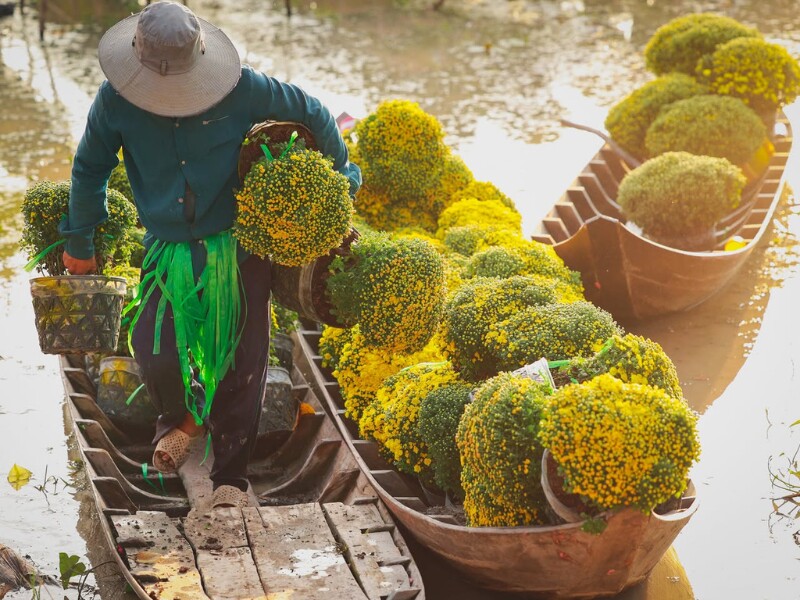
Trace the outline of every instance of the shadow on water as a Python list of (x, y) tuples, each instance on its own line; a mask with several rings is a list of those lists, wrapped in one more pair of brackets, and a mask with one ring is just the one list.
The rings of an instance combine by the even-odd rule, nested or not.
[[(334, 113), (367, 114), (382, 98), (412, 98), (442, 121), (450, 143), (480, 179), (491, 180), (515, 199), (529, 231), (594, 152), (590, 136), (560, 129), (562, 116), (599, 127), (609, 106), (648, 77), (641, 58), (641, 47), (660, 24), (689, 11), (719, 11), (754, 26), (800, 55), (800, 15), (794, 0), (547, 0), (529, 1), (447, 0), (441, 12), (420, 8), (422, 1), (325, 0), (294, 2), (295, 15), (288, 21), (281, 1), (190, 0), (197, 14), (224, 28), (247, 62), (277, 77), (298, 83), (324, 100)], [(647, 582), (618, 596), (618, 600), (742, 599), (787, 600), (798, 597), (786, 563), (798, 558), (788, 527), (766, 533), (770, 509), (766, 464), (768, 456), (792, 452), (797, 442), (776, 433), (788, 423), (787, 397), (796, 386), (791, 369), (799, 351), (781, 336), (800, 302), (793, 276), (798, 259), (796, 199), (787, 193), (767, 244), (757, 249), (733, 284), (693, 311), (627, 326), (627, 330), (656, 339), (676, 362), (686, 396), (700, 413), (704, 454), (694, 480), (700, 487), (701, 508)], [(0, 330), (15, 333), (0, 338), (0, 380), (0, 471), (9, 468), (5, 461), (26, 461), (37, 473), (77, 456), (65, 437), (59, 443), (62, 423), (52, 409), (61, 392), (55, 361), (38, 353), (17, 243), (21, 195), (32, 180), (64, 178), (91, 99), (102, 77), (94, 56), (103, 28), (137, 7), (136, 3), (101, 0), (49, 0), (52, 7), (44, 44), (39, 44), (34, 9), (0, 22), (0, 287), (5, 311), (0, 314)], [(58, 550), (87, 555), (95, 566), (110, 559), (89, 490), (79, 481), (75, 500), (54, 513), (43, 508), (34, 494), (0, 491), (0, 536), (53, 573)], [(478, 591), (418, 547), (431, 600), (508, 600), (512, 597)], [(105, 569), (97, 576), (103, 598), (125, 599), (123, 579)], [(24, 409), (11, 401), (21, 387), (33, 391)], [(758, 419), (766, 411), (771, 420), (765, 437)], [(741, 453), (744, 445), (759, 451), (750, 463)], [(41, 440), (20, 438), (21, 431), (36, 431)], [(732, 569), (742, 582), (732, 582), (723, 574)], [(69, 524), (78, 522), (78, 541)], [(800, 179), (789, 179), (796, 190)]]

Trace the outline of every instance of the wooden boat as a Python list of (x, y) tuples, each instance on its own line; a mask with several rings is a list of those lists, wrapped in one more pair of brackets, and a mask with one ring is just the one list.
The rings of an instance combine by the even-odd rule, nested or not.
[(60, 356), (69, 414), (89, 479), (104, 536), (125, 579), (139, 598), (243, 599), (270, 598), (404, 600), (425, 600), (421, 575), (398, 528), (313, 391), (296, 368), (292, 373), (293, 395), (305, 404), (292, 430), (273, 430), (261, 437), (248, 471), (258, 508), (205, 510), (210, 501), (209, 460), (201, 465), (202, 449), (198, 449), (177, 474), (155, 477), (155, 471), (143, 467), (152, 456), (153, 445), (130, 437), (130, 433), (117, 425), (97, 406), (95, 381), (88, 375), (82, 355)]
[[(771, 223), (785, 184), (785, 169), (792, 144), (792, 134), (788, 120), (782, 114), (777, 123), (774, 139), (775, 151), (763, 176), (745, 189), (741, 206), (717, 225), (715, 233), (716, 245), (713, 250), (698, 252), (675, 249), (648, 239), (627, 226), (619, 206), (615, 201), (620, 181), (633, 167), (607, 143), (603, 146), (538, 226), (532, 239), (551, 245), (568, 266), (582, 274), (586, 298), (621, 319), (639, 320), (689, 309), (707, 300), (733, 279), (757, 244), (763, 239)], [(725, 244), (735, 236), (741, 239), (734, 248), (725, 250)]]
[(398, 472), (381, 457), (376, 443), (359, 439), (356, 424), (344, 416), (345, 411), (338, 384), (321, 364), (318, 348), (320, 333), (316, 328), (299, 331), (300, 353), (297, 364), (339, 426), (360, 467), (391, 513), (417, 543), (434, 554), (458, 576), (486, 590), (507, 593), (525, 593), (524, 597), (549, 598), (591, 598), (613, 596), (643, 580), (667, 551), (680, 531), (699, 507), (691, 487), (672, 509), (646, 514), (630, 509), (609, 513), (606, 530), (600, 535), (583, 532), (580, 523), (535, 527), (467, 527), (461, 524), (443, 498), (422, 487), (417, 479)]

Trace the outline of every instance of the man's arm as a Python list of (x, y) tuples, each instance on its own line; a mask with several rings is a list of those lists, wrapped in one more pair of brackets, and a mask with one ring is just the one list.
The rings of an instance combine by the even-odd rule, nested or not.
[(106, 192), (107, 183), (111, 172), (119, 162), (117, 154), (121, 146), (121, 139), (118, 133), (109, 128), (103, 96), (104, 83), (99, 90), (89, 111), (85, 130), (74, 157), (72, 171), (69, 207), (69, 214), (60, 222), (59, 231), (66, 239), (64, 258), (65, 265), (71, 274), (80, 274), (89, 272), (94, 264), (94, 248), (93, 239), (95, 227), (107, 219)]
[(281, 82), (254, 70), (253, 85), (251, 93), (252, 122), (259, 122), (268, 119), (296, 121), (306, 125), (311, 131), (322, 154), (333, 158), (333, 167), (348, 178), (350, 185), (350, 192), (353, 196), (360, 188), (362, 181), (361, 172), (358, 166), (349, 162), (348, 152), (334, 118), (328, 109), (316, 98), (309, 95), (298, 86)]

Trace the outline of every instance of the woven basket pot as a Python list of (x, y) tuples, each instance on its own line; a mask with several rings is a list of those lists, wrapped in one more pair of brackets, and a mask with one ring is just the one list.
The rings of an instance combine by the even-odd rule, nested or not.
[[(97, 390), (97, 404), (115, 425), (137, 438), (153, 438), (158, 413), (151, 401), (145, 388), (138, 389), (142, 383), (139, 367), (133, 358), (127, 357), (112, 356), (101, 359), (99, 367), (99, 378)], [(136, 392), (131, 402), (127, 405), (127, 400)]]
[(31, 279), (30, 286), (40, 347), (44, 354), (61, 354), (91, 352), (111, 352), (115, 350), (119, 337), (121, 313), (127, 284), (123, 278), (92, 275), (43, 277)]

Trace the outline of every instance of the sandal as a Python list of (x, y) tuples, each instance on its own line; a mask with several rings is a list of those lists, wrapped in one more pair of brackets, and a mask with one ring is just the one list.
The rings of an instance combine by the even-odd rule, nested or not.
[[(153, 466), (162, 473), (175, 473), (185, 463), (189, 456), (194, 442), (203, 437), (203, 433), (193, 436), (188, 435), (180, 429), (176, 427), (170, 431), (158, 441), (152, 458)], [(165, 459), (160, 455), (166, 455)]]
[(250, 499), (247, 493), (233, 486), (227, 485), (222, 485), (213, 491), (212, 502), (212, 508), (220, 508), (227, 507), (244, 508), (250, 506)]

